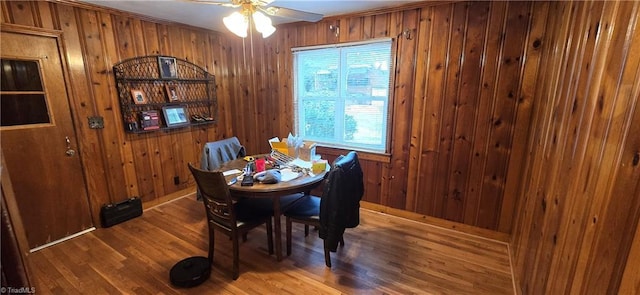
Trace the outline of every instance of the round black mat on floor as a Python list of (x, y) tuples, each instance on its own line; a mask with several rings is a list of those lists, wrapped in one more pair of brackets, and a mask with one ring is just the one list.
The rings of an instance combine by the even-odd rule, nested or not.
[(207, 257), (197, 256), (184, 259), (175, 264), (170, 271), (170, 280), (173, 285), (180, 287), (193, 287), (202, 283), (208, 279), (211, 273), (211, 267)]

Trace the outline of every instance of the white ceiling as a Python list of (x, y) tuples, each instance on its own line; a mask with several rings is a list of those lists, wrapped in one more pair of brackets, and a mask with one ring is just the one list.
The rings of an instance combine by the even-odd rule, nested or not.
[[(218, 31), (226, 31), (221, 18), (241, 9), (222, 6), (191, 2), (183, 0), (80, 0), (79, 1), (130, 12), (147, 16), (157, 19), (180, 23)], [(321, 14), (326, 17), (347, 14), (381, 8), (395, 7), (414, 2), (420, 2), (424, 0), (352, 0), (343, 1), (325, 0), (275, 0), (269, 5)], [(274, 25), (299, 21), (300, 20), (271, 16)], [(230, 2), (230, 0), (218, 0), (222, 2)]]

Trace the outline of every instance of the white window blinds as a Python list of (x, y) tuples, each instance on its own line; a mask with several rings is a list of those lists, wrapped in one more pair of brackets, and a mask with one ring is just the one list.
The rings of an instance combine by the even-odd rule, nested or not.
[(294, 48), (294, 104), (296, 127), (296, 133), (305, 139), (332, 146), (377, 152), (385, 152), (387, 139), (391, 62), (391, 39), (368, 42), (352, 43), (320, 47)]

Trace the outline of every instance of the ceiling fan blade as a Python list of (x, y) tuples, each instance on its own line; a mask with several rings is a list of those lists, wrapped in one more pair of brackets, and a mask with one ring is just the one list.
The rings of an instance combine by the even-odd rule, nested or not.
[(241, 2), (240, 4), (239, 1), (235, 0), (224, 1), (206, 0), (184, 0), (182, 1), (190, 2), (206, 4), (216, 5), (228, 7), (236, 8), (241, 6)]
[(219, 5), (229, 7), (239, 7), (244, 5), (261, 6), (266, 6), (272, 3), (275, 0), (219, 0), (182, 0), (184, 1), (200, 3), (206, 4)]
[(273, 2), (275, 1), (273, 0), (251, 0), (251, 1), (254, 5), (261, 6), (267, 6)]
[(297, 19), (310, 22), (315, 22), (320, 21), (324, 16), (321, 14), (312, 13), (293, 9), (286, 8), (280, 7), (272, 6), (270, 7), (259, 7), (257, 8), (269, 15), (288, 18)]

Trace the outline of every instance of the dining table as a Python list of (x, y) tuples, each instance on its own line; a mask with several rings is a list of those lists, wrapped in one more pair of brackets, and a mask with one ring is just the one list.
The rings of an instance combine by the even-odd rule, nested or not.
[[(277, 261), (282, 261), (282, 227), (280, 218), (285, 208), (281, 208), (281, 198), (290, 196), (294, 194), (307, 195), (315, 188), (321, 184), (323, 180), (328, 168), (319, 173), (301, 172), (299, 176), (292, 179), (271, 184), (267, 184), (254, 181), (253, 185), (249, 186), (245, 186), (241, 185), (241, 181), (234, 181), (247, 165), (250, 162), (242, 158), (240, 158), (223, 163), (217, 170), (226, 174), (225, 177), (229, 183), (233, 183), (228, 187), (233, 198), (268, 198), (272, 199), (274, 224), (273, 230), (275, 237), (275, 252)], [(263, 155), (247, 157), (250, 159), (257, 159), (261, 157), (266, 157)]]

